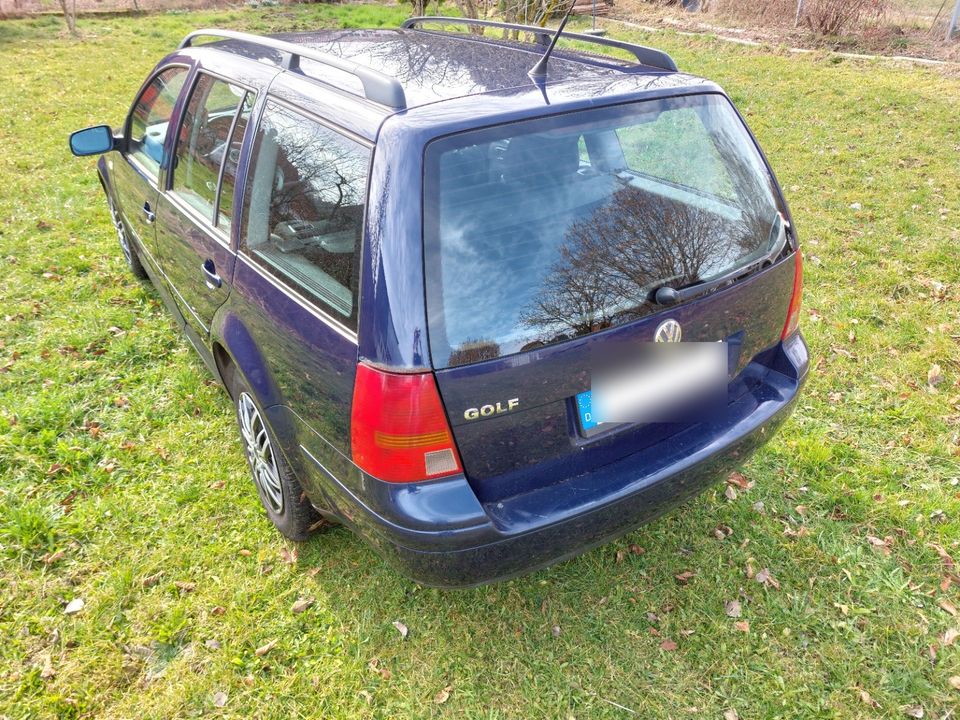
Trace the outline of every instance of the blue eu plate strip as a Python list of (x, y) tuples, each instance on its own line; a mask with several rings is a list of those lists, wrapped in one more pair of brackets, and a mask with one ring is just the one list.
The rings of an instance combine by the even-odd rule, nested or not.
[(594, 420), (592, 410), (592, 402), (591, 391), (587, 390), (576, 395), (576, 401), (582, 430), (587, 431), (597, 427), (598, 423)]

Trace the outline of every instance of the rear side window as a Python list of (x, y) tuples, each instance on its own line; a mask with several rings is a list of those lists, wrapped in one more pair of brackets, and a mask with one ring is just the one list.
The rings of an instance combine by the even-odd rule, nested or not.
[(678, 289), (747, 271), (782, 251), (787, 240), (771, 176), (742, 123), (725, 97), (706, 95), (649, 101), (531, 120), (450, 136), (430, 143), (425, 154), (424, 229), (429, 340), (435, 367), (459, 365), (529, 350), (636, 320), (658, 309), (651, 301), (653, 292), (665, 284)]
[(246, 190), (246, 231), (242, 234), (241, 249), (256, 263), (320, 306), (348, 328), (356, 329), (356, 317), (359, 247), (362, 238), (370, 149), (314, 120), (268, 100), (255, 139), (255, 159)]
[[(252, 104), (252, 95), (239, 87), (205, 74), (200, 74), (195, 84), (182, 118), (176, 146), (172, 188), (175, 194), (212, 224), (218, 196), (220, 172), (225, 160), (239, 154), (239, 143), (243, 135), (236, 136), (235, 130), (239, 110), (245, 126)], [(229, 210), (233, 186), (231, 173), (226, 194), (230, 195), (225, 204), (221, 201), (229, 222)], [(232, 164), (235, 169), (235, 159)]]
[(133, 108), (128, 123), (128, 152), (156, 177), (164, 161), (163, 150), (170, 120), (179, 95), (189, 72), (186, 67), (173, 67), (160, 72), (149, 84), (140, 95)]

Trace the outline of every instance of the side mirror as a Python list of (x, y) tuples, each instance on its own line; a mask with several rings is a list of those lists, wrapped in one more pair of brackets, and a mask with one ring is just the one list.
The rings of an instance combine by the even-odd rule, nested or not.
[(111, 128), (105, 124), (76, 131), (71, 134), (69, 138), (70, 151), (76, 156), (84, 156), (97, 155), (114, 150), (114, 138)]

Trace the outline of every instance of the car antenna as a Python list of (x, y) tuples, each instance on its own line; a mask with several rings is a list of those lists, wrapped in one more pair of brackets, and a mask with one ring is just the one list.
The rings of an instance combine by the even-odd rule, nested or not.
[(548, 62), (556, 44), (573, 10), (576, 0), (572, 0), (543, 56), (538, 61), (527, 73), (534, 81), (542, 80), (546, 77)]

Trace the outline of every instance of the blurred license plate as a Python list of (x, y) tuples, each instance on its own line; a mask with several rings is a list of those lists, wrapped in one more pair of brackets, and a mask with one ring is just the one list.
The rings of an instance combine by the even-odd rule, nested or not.
[(642, 422), (672, 422), (708, 419), (725, 406), (728, 368), (728, 348), (725, 342), (709, 343), (646, 344), (628, 361), (594, 370), (590, 390), (576, 394), (576, 399), (580, 428), (587, 437), (616, 424)]

